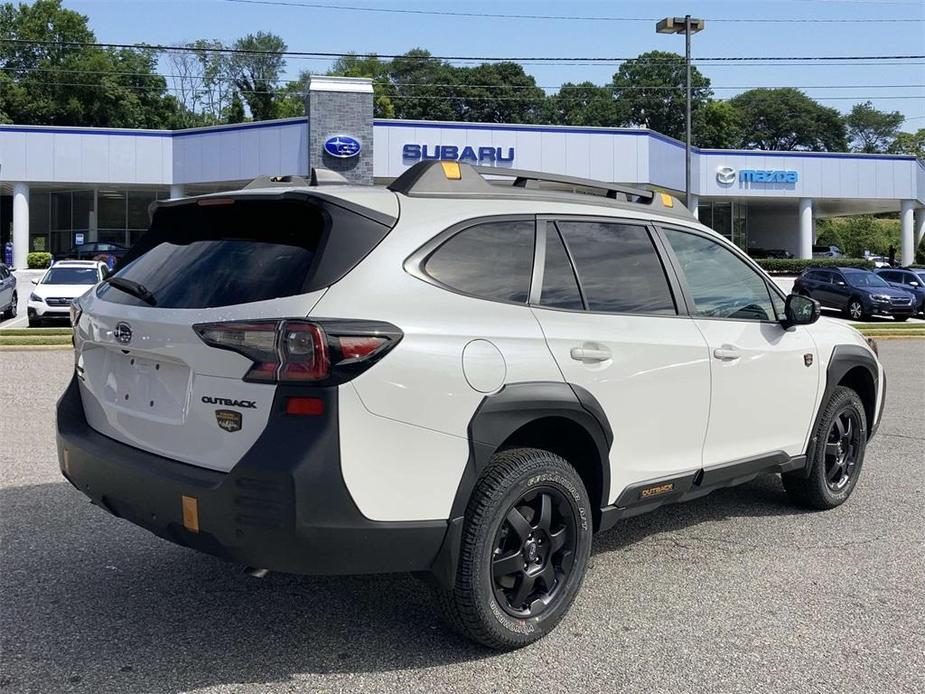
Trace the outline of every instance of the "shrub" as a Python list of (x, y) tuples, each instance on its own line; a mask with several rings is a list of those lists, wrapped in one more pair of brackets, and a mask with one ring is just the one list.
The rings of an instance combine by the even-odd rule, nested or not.
[(870, 216), (855, 216), (851, 217), (821, 219), (817, 221), (817, 245), (836, 245), (849, 256), (861, 258), (866, 250), (875, 255), (888, 256), (890, 245), (899, 253), (900, 243), (900, 223), (898, 219), (887, 219)]
[(31, 252), (27, 254), (27, 267), (30, 269), (44, 269), (50, 267), (52, 260), (52, 254), (47, 252)]
[(827, 257), (823, 258), (801, 259), (759, 259), (755, 261), (766, 271), (770, 274), (798, 274), (809, 267), (851, 267), (871, 270), (875, 268), (874, 263), (863, 258), (856, 258), (842, 257), (836, 258)]

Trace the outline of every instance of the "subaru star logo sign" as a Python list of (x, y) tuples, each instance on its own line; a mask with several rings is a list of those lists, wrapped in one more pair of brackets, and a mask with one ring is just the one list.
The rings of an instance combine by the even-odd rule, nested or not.
[(114, 329), (113, 335), (117, 342), (124, 345), (129, 345), (132, 339), (133, 331), (127, 322), (118, 322)]
[(718, 166), (716, 173), (716, 178), (718, 183), (726, 185), (734, 183), (736, 178), (736, 172), (733, 167), (725, 166)]
[(356, 156), (360, 153), (362, 146), (358, 140), (352, 137), (345, 135), (337, 135), (327, 139), (324, 143), (324, 151), (331, 156), (338, 158), (351, 158)]

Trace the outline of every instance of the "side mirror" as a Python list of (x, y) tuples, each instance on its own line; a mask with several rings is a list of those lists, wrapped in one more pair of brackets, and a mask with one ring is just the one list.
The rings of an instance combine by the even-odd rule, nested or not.
[(909, 286), (918, 287), (921, 285), (916, 281), (910, 281), (909, 284)]
[(39, 283), (39, 279), (35, 278), (37, 279), (32, 279), (31, 282), (34, 285), (38, 285)]
[(787, 296), (785, 303), (785, 320), (782, 322), (786, 328), (794, 325), (806, 325), (814, 323), (818, 320), (821, 314), (819, 302), (811, 298), (799, 295), (791, 294)]

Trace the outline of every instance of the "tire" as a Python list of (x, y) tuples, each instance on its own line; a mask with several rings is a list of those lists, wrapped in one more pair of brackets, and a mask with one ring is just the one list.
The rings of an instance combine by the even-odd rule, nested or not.
[(782, 474), (783, 484), (791, 499), (799, 505), (813, 510), (825, 510), (837, 507), (848, 499), (857, 483), (863, 464), (867, 439), (867, 423), (864, 406), (856, 392), (841, 385), (834, 390), (815, 427), (808, 454), (811, 466), (809, 476), (804, 478), (800, 472)]
[(496, 453), (477, 484), (466, 510), (455, 588), (449, 590), (441, 587), (434, 588), (436, 607), (450, 626), (466, 637), (493, 649), (510, 650), (529, 645), (549, 633), (565, 616), (580, 588), (590, 555), (592, 529), (591, 506), (584, 484), (574, 468), (559, 456), (540, 449), (518, 448)]
[(7, 313), (7, 318), (11, 319), (16, 318), (18, 311), (18, 295), (15, 291), (13, 294), (12, 301)]
[(908, 320), (910, 316), (894, 316), (894, 320), (897, 322), (904, 322)]
[(43, 323), (43, 319), (30, 316), (28, 319), (28, 323), (29, 327), (41, 327)]
[(853, 320), (867, 320), (870, 318), (870, 314), (865, 311), (862, 302), (856, 298), (849, 299), (849, 301), (845, 309), (846, 314)]

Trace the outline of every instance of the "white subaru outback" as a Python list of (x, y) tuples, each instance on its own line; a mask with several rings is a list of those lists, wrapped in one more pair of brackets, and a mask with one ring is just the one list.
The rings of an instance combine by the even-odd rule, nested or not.
[(493, 648), (520, 648), (552, 630), (574, 601), (588, 564), (592, 536), (624, 518), (775, 472), (795, 502), (818, 510), (836, 507), (851, 495), (884, 406), (884, 374), (874, 348), (853, 328), (820, 318), (815, 301), (784, 294), (744, 253), (704, 226), (670, 195), (587, 180), (428, 161), (411, 168), (387, 188), (327, 185), (324, 180), (259, 179), (240, 191), (155, 203), (151, 229), (109, 278), (74, 307), (76, 366), (73, 380), (58, 404), (58, 452), (63, 475), (96, 504), (171, 541), (259, 569), (309, 574), (412, 571), (431, 582), (441, 611), (463, 634)]

